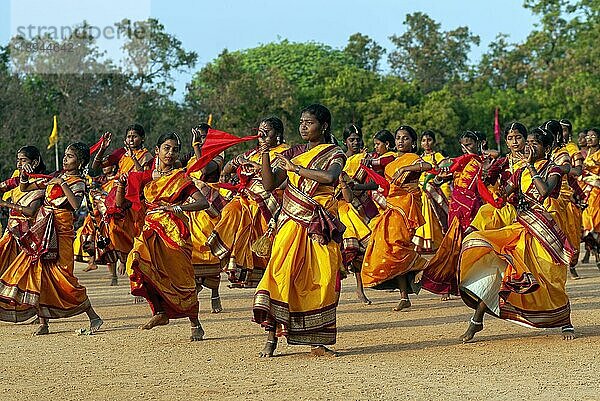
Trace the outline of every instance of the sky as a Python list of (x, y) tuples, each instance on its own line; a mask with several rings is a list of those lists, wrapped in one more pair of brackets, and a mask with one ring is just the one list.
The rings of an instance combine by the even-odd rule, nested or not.
[[(263, 44), (284, 39), (297, 42), (314, 41), (324, 43), (335, 48), (344, 48), (349, 36), (357, 32), (368, 35), (389, 51), (393, 48), (388, 36), (405, 32), (403, 22), (406, 14), (422, 11), (441, 24), (443, 30), (451, 30), (459, 26), (466, 26), (481, 39), (481, 45), (471, 50), (470, 58), (475, 63), (499, 33), (508, 34), (511, 42), (523, 41), (536, 23), (534, 16), (522, 6), (522, 0), (309, 0), (298, 1), (278, 0), (130, 0), (0, 0), (0, 44), (4, 45), (23, 27), (34, 26), (34, 30), (43, 27), (60, 27), (76, 24), (84, 20), (97, 27), (105, 28), (124, 18), (135, 20), (151, 17), (159, 19), (169, 33), (181, 40), (184, 48), (198, 53), (198, 63), (193, 71), (177, 75), (175, 84), (177, 88), (176, 99), (183, 99), (186, 83), (191, 80), (193, 73), (212, 60), (225, 48), (231, 51), (250, 48)], [(113, 59), (120, 58), (120, 41), (113, 38), (104, 39), (102, 34), (98, 45)]]

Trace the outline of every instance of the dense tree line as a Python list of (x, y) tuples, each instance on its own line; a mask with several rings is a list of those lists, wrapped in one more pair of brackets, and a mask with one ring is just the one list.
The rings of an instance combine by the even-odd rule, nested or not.
[[(162, 132), (177, 131), (187, 135), (191, 126), (212, 116), (215, 127), (239, 135), (248, 135), (261, 117), (273, 114), (280, 116), (286, 125), (288, 142), (298, 141), (296, 122), (301, 107), (316, 101), (327, 105), (334, 113), (334, 132), (339, 138), (345, 123), (360, 124), (368, 137), (381, 128), (393, 129), (400, 124), (410, 124), (419, 130), (432, 129), (439, 133), (441, 146), (449, 152), (457, 151), (456, 136), (461, 130), (476, 129), (485, 132), (492, 141), (494, 109), (500, 107), (501, 124), (513, 119), (532, 125), (550, 118), (569, 118), (578, 129), (596, 124), (600, 101), (600, 75), (598, 70), (600, 29), (600, 0), (526, 0), (523, 5), (533, 12), (538, 22), (523, 43), (509, 42), (509, 32), (500, 33), (477, 64), (470, 63), (468, 56), (472, 47), (479, 44), (479, 39), (466, 26), (443, 32), (440, 24), (425, 14), (418, 12), (406, 16), (404, 34), (390, 36), (394, 49), (386, 49), (362, 33), (352, 34), (343, 50), (319, 43), (295, 43), (284, 40), (241, 51), (224, 51), (215, 59), (194, 73), (183, 102), (172, 101), (172, 76), (175, 71), (194, 71), (197, 55), (188, 51), (155, 20), (144, 21), (148, 34), (142, 39), (128, 34), (124, 47), (126, 62), (119, 66), (101, 57), (92, 37), (67, 61), (56, 55), (37, 53), (21, 60), (10, 53), (20, 39), (14, 38), (0, 53), (0, 136), (0, 173), (5, 177), (12, 169), (15, 148), (27, 143), (45, 149), (53, 115), (58, 114), (61, 139), (81, 139), (92, 143), (104, 130), (119, 133), (132, 121), (140, 122), (149, 130), (149, 143)], [(79, 63), (78, 74), (38, 74), (33, 67), (49, 64), (60, 67), (64, 62)], [(119, 25), (126, 35), (132, 22), (123, 20)], [(51, 150), (46, 157), (52, 161)]]

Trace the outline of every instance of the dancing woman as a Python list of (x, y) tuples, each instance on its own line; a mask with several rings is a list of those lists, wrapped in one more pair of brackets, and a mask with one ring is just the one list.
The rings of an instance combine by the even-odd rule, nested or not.
[[(116, 178), (134, 171), (139, 172), (151, 169), (152, 165), (152, 154), (144, 147), (145, 137), (145, 130), (140, 124), (132, 124), (126, 128), (124, 146), (115, 150), (108, 156), (104, 158), (104, 154), (110, 145), (113, 136), (109, 131), (103, 135), (101, 145), (92, 163), (92, 170), (96, 171), (107, 166), (118, 166)], [(133, 245), (133, 238), (138, 234), (144, 218), (129, 207), (129, 203), (125, 202), (118, 207), (114, 203), (115, 193), (111, 192), (107, 198), (107, 217), (110, 240), (118, 254), (119, 262), (119, 271), (124, 272), (124, 264)]]
[[(203, 210), (186, 212), (189, 220), (192, 243), (192, 262), (195, 274), (196, 288), (198, 293), (205, 287), (211, 289), (211, 313), (220, 313), (223, 309), (219, 293), (221, 266), (220, 259), (212, 253), (207, 241), (215, 226), (219, 222), (222, 210), (227, 202), (219, 192), (219, 188), (216, 186), (222, 171), (224, 160), (223, 155), (219, 154), (209, 161), (205, 167), (188, 175), (209, 203), (209, 207)], [(187, 169), (191, 168), (202, 155), (202, 150), (211, 126), (205, 123), (201, 123), (192, 128), (192, 153), (182, 158)]]
[(35, 220), (28, 233), (19, 240), (22, 250), (0, 278), (0, 319), (15, 322), (21, 322), (37, 314), (40, 319), (40, 325), (33, 335), (43, 335), (49, 333), (48, 319), (69, 317), (84, 313), (89, 316), (91, 333), (98, 331), (103, 322), (92, 307), (85, 289), (73, 274), (74, 266), (73, 242), (74, 238), (74, 212), (80, 207), (85, 191), (85, 182), (81, 172), (89, 161), (89, 147), (82, 143), (73, 143), (66, 148), (63, 160), (63, 170), (55, 173), (49, 181), (29, 181), (29, 175), (33, 169), (33, 165), (25, 164), (20, 177), (20, 188), (22, 192), (45, 190), (43, 203), (36, 215)]
[(347, 149), (346, 154), (347, 160), (340, 178), (338, 189), (338, 211), (340, 220), (346, 228), (343, 234), (342, 247), (342, 256), (344, 265), (347, 270), (355, 274), (357, 285), (356, 292), (358, 300), (366, 304), (372, 303), (365, 295), (360, 272), (365, 252), (371, 231), (368, 225), (370, 218), (376, 214), (376, 207), (367, 191), (363, 190), (352, 190), (358, 185), (364, 183), (367, 177), (366, 172), (359, 167), (367, 155), (363, 148), (364, 144), (361, 130), (356, 124), (350, 124), (343, 130), (343, 138)]
[(237, 195), (221, 210), (221, 217), (206, 242), (213, 254), (221, 260), (232, 286), (236, 288), (255, 288), (262, 277), (270, 256), (268, 251), (264, 254), (258, 255), (252, 251), (252, 245), (267, 232), (269, 224), (276, 214), (280, 206), (280, 202), (274, 194), (264, 189), (260, 172), (263, 156), (261, 150), (268, 149), (270, 160), (290, 147), (283, 142), (283, 131), (284, 127), (282, 121), (276, 117), (269, 117), (262, 120), (259, 125), (258, 131), (261, 137), (259, 141), (259, 147), (250, 150), (236, 157), (226, 164), (221, 175), (225, 178), (236, 172), (239, 183), (236, 189)]
[[(0, 199), (0, 206), (5, 207), (9, 209), (9, 217), (4, 235), (0, 239), (0, 275), (4, 272), (16, 257), (20, 251), (19, 239), (25, 235), (30, 228), (34, 221), (35, 216), (44, 199), (44, 189), (39, 189), (26, 192), (22, 192), (19, 188), (20, 184), (19, 176), (8, 179), (0, 183), (0, 192), (5, 193), (10, 191), (10, 197), (5, 201)], [(30, 171), (36, 174), (41, 174), (45, 173), (46, 168), (39, 151), (35, 146), (24, 146), (17, 151), (16, 166), (19, 173), (26, 168)]]
[(428, 261), (423, 273), (422, 287), (431, 292), (442, 295), (441, 301), (450, 300), (450, 294), (458, 295), (457, 277), (459, 256), (462, 240), (465, 232), (483, 204), (482, 192), (487, 190), (481, 174), (492, 165), (493, 159), (484, 148), (485, 138), (472, 131), (466, 131), (461, 134), (459, 140), (464, 155), (453, 159), (451, 166), (441, 168), (433, 182), (439, 185), (451, 177), (453, 181), (452, 196), (449, 203), (448, 222), (448, 229), (438, 249), (432, 258)]
[(327, 108), (319, 104), (314, 104), (302, 110), (299, 129), (301, 137), (308, 143), (295, 146), (275, 157), (283, 163), (281, 168), (273, 168), (266, 143), (262, 148), (262, 175), (264, 188), (271, 192), (287, 181), (282, 202), (282, 209), (278, 219), (278, 229), (274, 239), (271, 258), (255, 293), (253, 313), (255, 322), (261, 324), (268, 332), (267, 343), (259, 355), (265, 357), (272, 356), (277, 346), (276, 330), (279, 325), (289, 344), (312, 346), (313, 355), (335, 355), (333, 351), (324, 346), (336, 343), (336, 311), (339, 295), (339, 274), (342, 263), (340, 248), (343, 228), (337, 217), (337, 201), (335, 195), (335, 187), (345, 162), (345, 155), (341, 148), (331, 143), (331, 114)]
[(588, 206), (582, 213), (582, 220), (583, 234), (586, 244), (586, 254), (584, 259), (588, 258), (584, 263), (589, 262), (589, 258), (588, 249), (592, 251), (596, 258), (596, 265), (600, 270), (600, 262), (598, 256), (598, 252), (600, 249), (600, 129), (596, 128), (592, 128), (587, 131), (587, 156), (583, 162), (584, 172), (583, 181), (589, 189)]
[[(421, 189), (422, 212), (425, 222), (421, 227), (417, 228), (413, 240), (420, 254), (434, 253), (439, 246), (448, 227), (448, 198), (451, 192), (449, 183), (445, 183), (440, 186), (434, 185), (429, 179), (429, 173), (423, 172), (419, 180), (419, 185)], [(434, 147), (436, 142), (434, 132), (430, 130), (426, 130), (421, 135), (421, 145), (423, 152), (421, 159), (431, 165), (435, 168), (439, 168), (440, 164), (447, 160), (441, 153), (435, 151)]]
[(546, 156), (553, 146), (553, 134), (541, 128), (535, 128), (527, 137), (527, 145), (523, 159), (527, 166), (517, 170), (506, 187), (504, 192), (518, 196), (517, 222), (499, 229), (479, 231), (469, 234), (464, 240), (460, 258), (460, 293), (465, 303), (475, 311), (468, 328), (461, 338), (463, 342), (471, 341), (476, 333), (483, 329), (483, 319), (486, 312), (497, 317), (531, 327), (544, 328), (561, 327), (565, 339), (574, 339), (574, 330), (570, 318), (570, 304), (565, 288), (567, 268), (574, 251), (564, 233), (544, 206), (546, 198), (559, 196), (562, 171)]
[(412, 306), (407, 294), (419, 291), (417, 275), (423, 268), (425, 261), (414, 249), (413, 239), (416, 229), (424, 223), (421, 208), (421, 193), (418, 183), (421, 173), (432, 168), (431, 164), (424, 162), (416, 153), (417, 134), (411, 126), (402, 125), (396, 130), (395, 141), (397, 152), (395, 160), (385, 166), (384, 175), (390, 186), (387, 196), (377, 198), (380, 213), (370, 221), (371, 235), (365, 254), (361, 272), (363, 284), (366, 288), (383, 289), (399, 289), (401, 300), (393, 310), (399, 311)]
[[(145, 215), (144, 224), (140, 234), (134, 240), (133, 248), (128, 257), (126, 266), (130, 281), (132, 295), (146, 297), (153, 314), (152, 318), (140, 329), (151, 329), (157, 326), (168, 324), (170, 319), (187, 317), (191, 324), (191, 341), (203, 340), (204, 331), (198, 318), (198, 305), (192, 260), (192, 246), (188, 220), (184, 212), (201, 210), (208, 207), (207, 201), (182, 169), (176, 168), (181, 147), (181, 143), (177, 134), (169, 133), (159, 136), (155, 150), (155, 169), (130, 174), (121, 178), (117, 193), (117, 203), (123, 202), (125, 182), (127, 186), (127, 197), (133, 204), (140, 203), (143, 196)], [(190, 196), (195, 201), (183, 204)]]

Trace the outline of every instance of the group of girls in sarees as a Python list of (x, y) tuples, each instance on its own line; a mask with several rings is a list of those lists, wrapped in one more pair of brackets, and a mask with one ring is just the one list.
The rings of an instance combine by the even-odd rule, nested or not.
[[(323, 105), (313, 104), (301, 110), (298, 130), (303, 143), (291, 146), (284, 142), (284, 123), (276, 116), (260, 119), (256, 135), (239, 139), (202, 123), (191, 129), (192, 153), (182, 154), (182, 140), (175, 132), (161, 135), (153, 148), (144, 148), (146, 133), (138, 123), (127, 127), (123, 146), (107, 154), (113, 135), (107, 131), (91, 149), (79, 142), (66, 147), (62, 170), (48, 174), (37, 147), (25, 146), (17, 150), (17, 173), (0, 184), (0, 191), (6, 195), (0, 206), (10, 209), (9, 223), (0, 241), (0, 321), (20, 322), (38, 317), (37, 335), (49, 333), (48, 320), (87, 312), (92, 334), (104, 323), (92, 307), (85, 290), (74, 275), (74, 213), (85, 200), (89, 214), (78, 234), (78, 244), (90, 257), (86, 271), (97, 269), (97, 264), (108, 264), (112, 285), (117, 285), (117, 272), (127, 273), (132, 295), (147, 301), (153, 316), (139, 328), (149, 330), (179, 318), (189, 318), (191, 341), (203, 340), (205, 333), (199, 318), (198, 294), (203, 287), (211, 288), (211, 312), (223, 310), (219, 294), (220, 273), (225, 273), (231, 288), (254, 289), (252, 319), (268, 332), (260, 357), (273, 357), (280, 337), (285, 335), (288, 344), (310, 346), (313, 356), (337, 355), (330, 347), (337, 341), (336, 312), (343, 278), (349, 273), (355, 274), (357, 300), (371, 305), (365, 289), (400, 291), (396, 312), (413, 307), (409, 296), (424, 289), (446, 298), (457, 295), (475, 311), (461, 340), (468, 343), (482, 329), (485, 313), (536, 328), (561, 328), (565, 339), (575, 338), (565, 286), (568, 270), (575, 279), (580, 241), (596, 256), (600, 248), (600, 131), (592, 127), (578, 136), (579, 147), (571, 142), (572, 126), (568, 120), (550, 120), (530, 131), (520, 122), (507, 124), (504, 134), (508, 155), (487, 149), (485, 137), (477, 131), (463, 131), (458, 139), (462, 155), (451, 159), (436, 150), (436, 133), (428, 129), (420, 135), (410, 125), (401, 125), (393, 131), (379, 130), (373, 136), (373, 152), (367, 151), (361, 127), (348, 123), (342, 131), (344, 150), (333, 137), (331, 112)], [(257, 139), (256, 146), (225, 161), (224, 150), (238, 142)], [(95, 175), (88, 189), (84, 175), (87, 166)]]

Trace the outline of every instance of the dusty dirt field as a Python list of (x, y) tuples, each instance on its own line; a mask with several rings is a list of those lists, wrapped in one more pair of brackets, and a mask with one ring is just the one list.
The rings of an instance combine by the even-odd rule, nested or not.
[(398, 293), (367, 291), (374, 304), (366, 307), (354, 301), (354, 278), (345, 281), (338, 311), (338, 343), (334, 348), (342, 354), (337, 358), (315, 358), (308, 355), (308, 348), (287, 346), (284, 340), (273, 359), (258, 359), (257, 353), (266, 338), (260, 328), (250, 322), (253, 290), (232, 290), (222, 285), (223, 313), (215, 315), (208, 313), (210, 292), (201, 292), (202, 322), (207, 334), (205, 342), (189, 343), (189, 323), (183, 319), (150, 331), (139, 331), (137, 327), (149, 318), (150, 312), (147, 304), (133, 304), (125, 277), (121, 279), (118, 287), (109, 287), (105, 270), (83, 273), (78, 263), (77, 274), (87, 287), (93, 304), (105, 321), (102, 332), (92, 336), (75, 336), (75, 330), (88, 325), (85, 315), (50, 323), (51, 335), (32, 338), (33, 325), (0, 323), (0, 393), (3, 400), (217, 400), (273, 399), (280, 400), (437, 399), (441, 400), (472, 399), (504, 400), (531, 399), (595, 400), (600, 398), (598, 375), (600, 368), (600, 271), (590, 264), (579, 267), (582, 280), (567, 282), (573, 309), (572, 317), (579, 337), (571, 342), (563, 341), (558, 330), (532, 330), (491, 318), (475, 343), (463, 345), (456, 340), (466, 327), (471, 311), (459, 300), (440, 302), (438, 297), (425, 292), (414, 298), (412, 310), (405, 312), (392, 312)]

